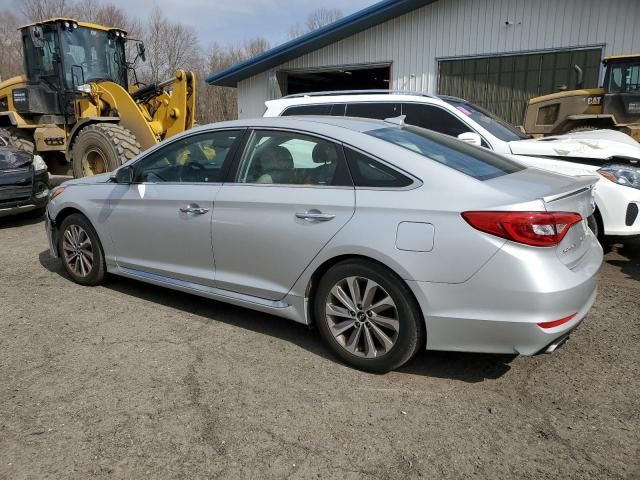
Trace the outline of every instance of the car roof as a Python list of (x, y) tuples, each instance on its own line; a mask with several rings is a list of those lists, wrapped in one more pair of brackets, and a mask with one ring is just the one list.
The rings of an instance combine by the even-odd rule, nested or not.
[(243, 128), (262, 127), (289, 128), (314, 131), (321, 125), (326, 127), (330, 127), (357, 132), (365, 132), (379, 128), (390, 127), (398, 127), (398, 125), (387, 121), (364, 118), (327, 116), (289, 116), (285, 117), (265, 117), (227, 121), (200, 126), (188, 132), (206, 131), (215, 128)]
[(265, 102), (266, 107), (277, 106), (284, 106), (332, 103), (382, 102), (413, 102), (422, 103), (441, 104), (451, 101), (467, 103), (466, 100), (450, 96), (429, 95), (418, 92), (399, 92), (389, 91), (389, 93), (384, 93), (381, 91), (373, 91), (369, 93), (366, 91), (357, 91), (353, 92), (345, 91), (344, 93), (340, 92), (317, 92), (288, 96)]

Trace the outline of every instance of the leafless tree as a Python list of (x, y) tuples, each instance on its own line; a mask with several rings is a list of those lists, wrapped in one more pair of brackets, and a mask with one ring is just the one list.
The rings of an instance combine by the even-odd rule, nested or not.
[(248, 58), (258, 55), (271, 48), (269, 44), (264, 38), (256, 38), (248, 41), (239, 46), (231, 46), (223, 47), (214, 42), (206, 52), (203, 58), (199, 87), (198, 118), (200, 122), (204, 123), (227, 120), (237, 118), (237, 89), (225, 87), (214, 87), (207, 85), (204, 81), (205, 76), (225, 69)]
[(288, 38), (293, 39), (321, 28), (338, 20), (343, 17), (342, 10), (335, 8), (327, 8), (323, 7), (314, 11), (308, 15), (304, 23), (305, 24), (295, 24), (289, 29)]
[(19, 21), (17, 15), (7, 9), (0, 11), (0, 81), (5, 80), (22, 72), (22, 51), (20, 35), (16, 28)]
[(63, 17), (69, 14), (73, 5), (71, 1), (67, 0), (15, 0), (18, 11), (29, 21), (36, 21), (54, 17)]
[(141, 66), (141, 76), (146, 82), (161, 81), (175, 74), (177, 68), (193, 69), (197, 68), (199, 61), (199, 43), (195, 31), (190, 27), (182, 23), (170, 21), (157, 6), (153, 8), (141, 35), (145, 43), (146, 50), (147, 64)]
[(336, 8), (326, 8), (322, 7), (309, 14), (305, 23), (308, 32), (310, 32), (319, 29), (342, 18), (343, 14), (341, 10)]

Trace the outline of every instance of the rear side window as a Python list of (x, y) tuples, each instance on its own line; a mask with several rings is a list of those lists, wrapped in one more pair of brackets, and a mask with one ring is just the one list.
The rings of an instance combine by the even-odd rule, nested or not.
[(378, 102), (376, 103), (348, 103), (346, 109), (346, 116), (376, 119), (382, 119), (393, 118), (401, 115), (401, 111), (400, 104), (391, 102)]
[(421, 128), (408, 125), (402, 128), (384, 128), (368, 131), (367, 134), (386, 141), (412, 151), (430, 160), (435, 161), (479, 180), (487, 180), (523, 170), (525, 167), (485, 149), (469, 145), (445, 135)]
[(305, 105), (293, 106), (286, 109), (281, 115), (282, 116), (314, 115), (331, 115), (331, 111), (333, 104), (321, 104), (317, 105)]
[(387, 188), (399, 188), (408, 186), (412, 184), (412, 180), (408, 177), (374, 159), (366, 155), (352, 149), (345, 147), (345, 153), (349, 167), (355, 186), (360, 187)]

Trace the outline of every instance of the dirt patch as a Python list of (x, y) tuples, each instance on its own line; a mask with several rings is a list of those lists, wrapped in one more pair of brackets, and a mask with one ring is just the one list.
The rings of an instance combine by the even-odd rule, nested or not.
[(590, 315), (562, 349), (555, 354), (529, 358), (448, 353), (421, 353), (401, 370), (382, 376), (364, 374), (337, 363), (313, 331), (282, 319), (115, 277), (105, 287), (87, 288), (71, 283), (48, 253), (42, 222), (25, 219), (0, 219), (1, 272), (0, 337), (0, 478), (256, 478), (459, 478), (472, 476), (498, 478), (637, 478), (640, 473), (640, 242), (614, 249), (606, 255), (598, 299)]

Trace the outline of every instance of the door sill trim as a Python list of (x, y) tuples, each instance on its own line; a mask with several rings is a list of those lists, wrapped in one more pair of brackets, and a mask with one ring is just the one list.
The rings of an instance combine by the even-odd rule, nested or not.
[(124, 267), (118, 267), (118, 272), (124, 276), (156, 283), (176, 288), (193, 291), (194, 293), (203, 294), (209, 297), (223, 301), (229, 299), (248, 304), (254, 304), (273, 309), (280, 309), (290, 307), (286, 302), (266, 299), (245, 294), (221, 289), (161, 275), (157, 274)]

